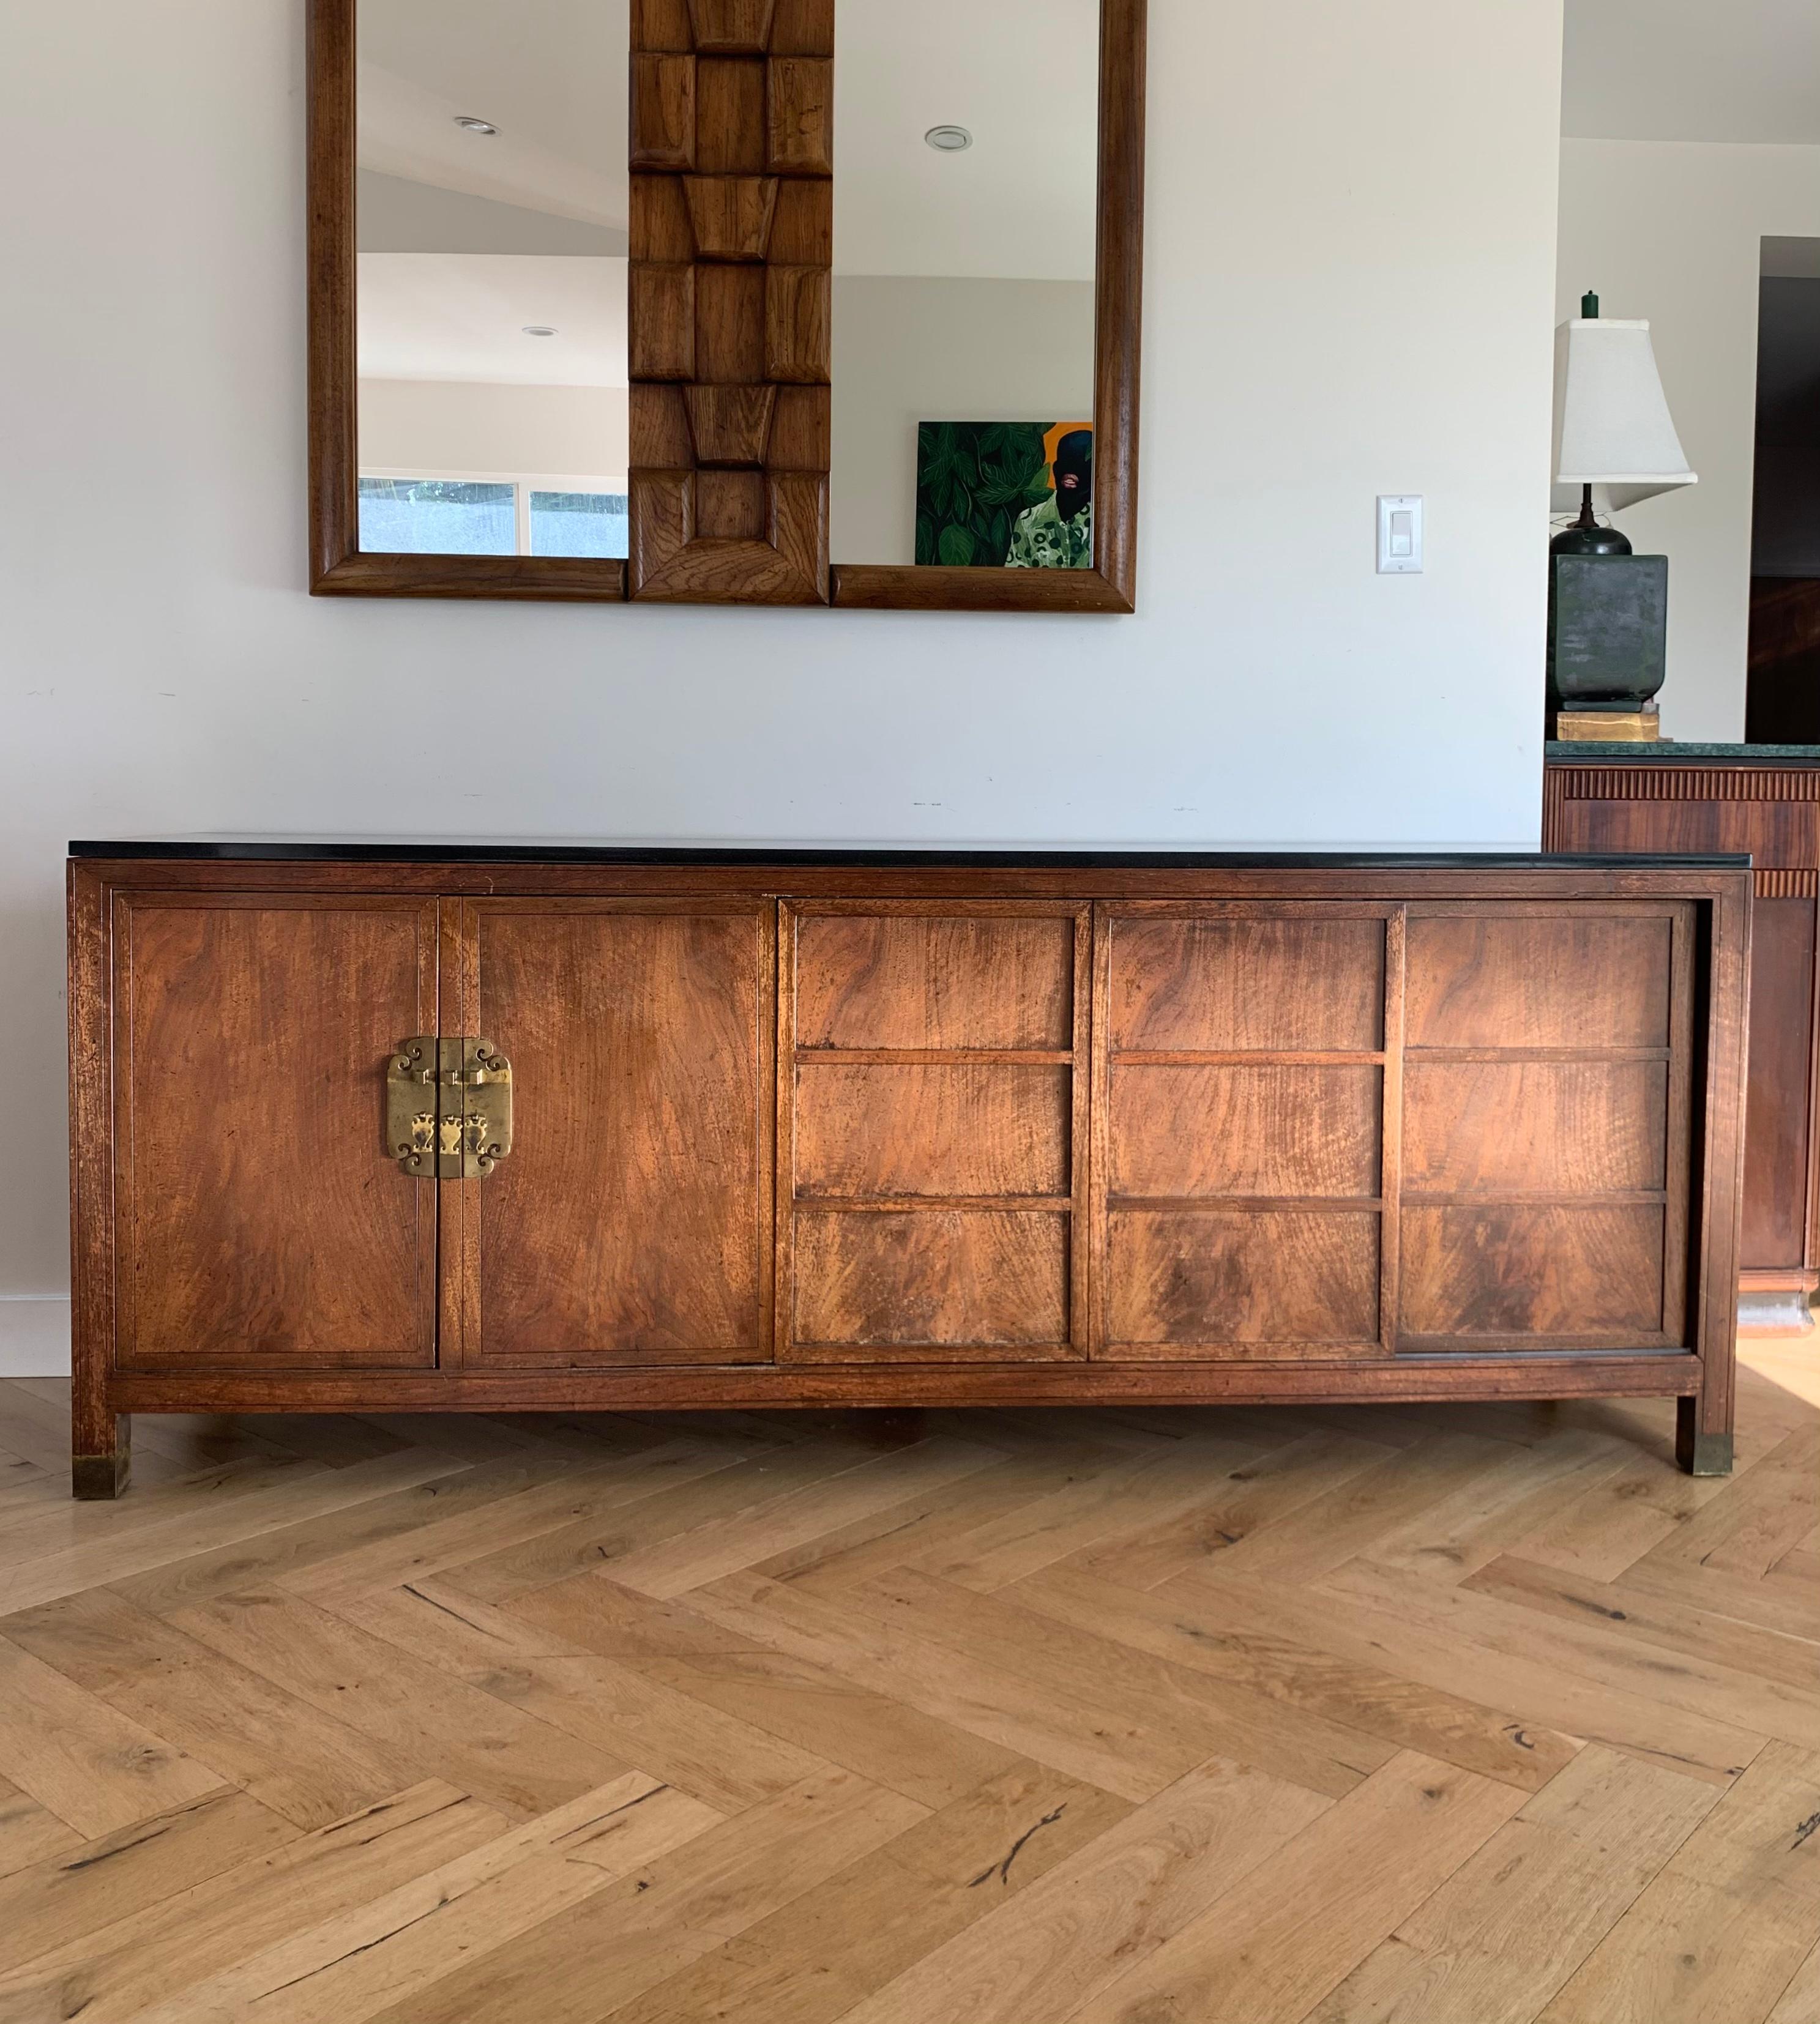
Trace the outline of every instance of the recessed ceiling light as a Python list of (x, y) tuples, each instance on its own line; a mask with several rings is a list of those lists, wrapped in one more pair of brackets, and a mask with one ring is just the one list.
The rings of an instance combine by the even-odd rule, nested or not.
[(465, 131), (481, 136), (495, 136), (498, 130), (494, 124), (483, 119), (471, 116), (455, 116), (454, 123)]
[(538, 338), (548, 338), (554, 336), (559, 333), (555, 327), (540, 324), (522, 326), (523, 334)]
[(973, 137), (969, 130), (958, 125), (941, 123), (928, 130), (924, 137), (927, 145), (940, 152), (956, 152), (966, 150), (973, 145)]

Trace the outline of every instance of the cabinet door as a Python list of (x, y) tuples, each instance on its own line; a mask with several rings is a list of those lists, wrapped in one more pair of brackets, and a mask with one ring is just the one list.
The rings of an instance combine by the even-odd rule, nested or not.
[(1102, 1353), (1117, 1360), (1337, 1360), (1383, 1356), (1388, 1347), (1383, 1297), (1387, 995), (1397, 979), (1400, 923), (1385, 907), (1135, 902), (1101, 909), (1099, 1018), (1095, 1046), (1097, 1163), (1095, 1250)]
[(444, 1362), (516, 1369), (768, 1361), (775, 905), (766, 900), (498, 900), (448, 902), (456, 958), (445, 981), (442, 1030), (484, 1038), (512, 1063), (515, 1117), (512, 1151), (486, 1177), (442, 1184), (446, 1276)]
[(1086, 1081), (1090, 910), (1064, 904), (811, 903), (783, 909), (779, 1256), (780, 1357), (797, 1362), (994, 1362), (1055, 1359), (1085, 1353)]
[(1658, 1349), (1683, 1347), (1693, 1008), (1691, 908), (1680, 903), (1484, 904), (1411, 907), (1407, 926), (1399, 1346), (1406, 1350)]
[(435, 905), (405, 897), (129, 893), (116, 896), (113, 915), (116, 1361), (123, 1370), (422, 1369), (435, 1361), (435, 1190), (402, 1174), (383, 1145), (385, 1070), (400, 1041), (435, 1028), (438, 953)]

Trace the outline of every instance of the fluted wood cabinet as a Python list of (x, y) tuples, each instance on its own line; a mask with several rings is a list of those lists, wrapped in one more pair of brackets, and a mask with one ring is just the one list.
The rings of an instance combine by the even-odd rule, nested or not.
[(1688, 1466), (1727, 1465), (1749, 873), (1728, 861), (1413, 860), (413, 850), (247, 845), (76, 846), (70, 878), (79, 1494), (112, 1495), (125, 1478), (127, 1416), (135, 1411), (580, 1408), (1676, 1395)]
[(1552, 747), (1546, 772), (1543, 842), (1550, 850), (1610, 852), (1737, 851), (1752, 854), (1755, 893), (1740, 1282), (1743, 1320), (1756, 1330), (1806, 1333), (1813, 1327), (1811, 1303), (1820, 1285), (1820, 747), (1668, 746), (1628, 748)]

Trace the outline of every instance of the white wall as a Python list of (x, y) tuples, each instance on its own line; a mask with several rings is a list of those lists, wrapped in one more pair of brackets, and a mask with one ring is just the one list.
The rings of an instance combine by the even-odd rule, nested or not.
[[(0, 1293), (57, 1296), (64, 1286), (61, 860), (67, 837), (203, 830), (563, 833), (632, 838), (1531, 847), (1538, 836), (1546, 489), (1558, 131), (1560, 0), (1152, 0), (1141, 614), (1102, 620), (312, 600), (304, 596), (303, 22), (297, 0), (61, 0), (13, 11), (0, 78), (0, 1029), (8, 1062), (6, 1157), (0, 1165)], [(1428, 495), (1428, 574), (1373, 574), (1374, 494)]]
[(917, 424), (923, 420), (1071, 420), (1092, 415), (1094, 295), (1092, 283), (836, 275), (833, 283), (831, 555), (835, 562), (914, 563)]
[(1660, 698), (1664, 732), (1684, 740), (1735, 740), (1743, 738), (1747, 669), (1758, 302), (1762, 237), (1820, 235), (1820, 146), (1570, 140), (1563, 144), (1557, 318), (1576, 314), (1581, 294), (1594, 289), (1606, 315), (1648, 317), (1670, 408), (1699, 485), (1647, 501), (1623, 515), (1620, 523), (1638, 551), (1669, 556), (1668, 678)]
[(624, 476), (628, 465), (628, 396), (624, 388), (549, 387), (454, 381), (363, 380), (360, 383), (359, 448), (361, 466), (383, 470), (513, 474), (535, 476)]

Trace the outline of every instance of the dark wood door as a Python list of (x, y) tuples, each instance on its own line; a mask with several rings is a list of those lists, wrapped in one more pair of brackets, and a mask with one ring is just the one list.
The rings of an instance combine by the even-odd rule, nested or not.
[(769, 1251), (775, 905), (765, 900), (499, 900), (446, 902), (452, 952), (443, 999), (443, 1030), (483, 1037), (509, 1059), (515, 1080), (513, 1150), (486, 1177), (444, 1183), (444, 1364), (514, 1368), (757, 1362), (771, 1358)]
[(435, 906), (415, 897), (139, 893), (116, 896), (113, 914), (116, 1361), (123, 1369), (424, 1368), (435, 1362), (435, 1204), (433, 1188), (402, 1175), (383, 1143), (385, 1069), (399, 1041), (435, 1029), (438, 959)]
[(780, 1357), (801, 1362), (1052, 1360), (1085, 1354), (1086, 1074), (1091, 910), (1059, 904), (868, 902), (787, 905), (781, 915), (779, 1260)]

